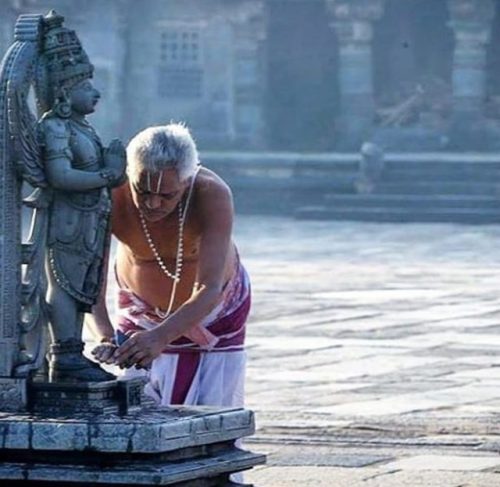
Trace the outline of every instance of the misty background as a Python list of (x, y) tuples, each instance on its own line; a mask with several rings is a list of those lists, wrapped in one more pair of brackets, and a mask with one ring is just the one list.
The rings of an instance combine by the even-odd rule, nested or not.
[(239, 213), (291, 215), (300, 218), (387, 221), (451, 221), (481, 223), (498, 221), (500, 186), (500, 1), (493, 0), (7, 0), (0, 3), (0, 51), (4, 52), (12, 41), (15, 19), (22, 13), (46, 13), (52, 8), (66, 17), (65, 25), (76, 30), (95, 67), (94, 81), (103, 96), (91, 120), (106, 144), (117, 136), (126, 143), (139, 129), (172, 121), (183, 121), (190, 127), (202, 153), (202, 161), (222, 175), (232, 187)]

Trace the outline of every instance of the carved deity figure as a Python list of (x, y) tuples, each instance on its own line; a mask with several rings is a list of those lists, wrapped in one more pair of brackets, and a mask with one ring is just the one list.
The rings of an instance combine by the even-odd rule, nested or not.
[[(32, 68), (35, 74), (33, 82), (40, 118), (34, 129), (34, 137), (26, 137), (26, 130), (14, 130), (13, 137), (21, 138), (21, 151), (17, 163), (25, 180), (38, 187), (42, 194), (47, 210), (43, 233), (47, 290), (46, 297), (50, 343), (47, 354), (50, 380), (55, 381), (71, 380), (86, 381), (110, 380), (115, 378), (84, 356), (81, 335), (84, 315), (96, 301), (104, 275), (104, 261), (109, 243), (109, 227), (111, 204), (110, 189), (124, 182), (125, 164), (125, 149), (118, 140), (114, 140), (108, 148), (104, 148), (99, 137), (85, 117), (93, 112), (101, 95), (92, 85), (93, 68), (74, 31), (63, 27), (64, 18), (52, 11), (44, 18), (39, 18), (41, 38), (38, 42), (38, 52)], [(17, 119), (23, 119), (28, 103), (20, 102), (11, 109), (19, 112)], [(10, 115), (15, 122), (16, 113)], [(32, 129), (25, 123), (25, 129)]]

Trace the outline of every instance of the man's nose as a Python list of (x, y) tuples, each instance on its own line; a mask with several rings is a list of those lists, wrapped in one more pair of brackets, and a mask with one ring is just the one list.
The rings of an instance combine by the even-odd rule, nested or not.
[(160, 208), (161, 204), (161, 199), (159, 196), (155, 195), (150, 195), (146, 200), (146, 206), (150, 209), (156, 209)]

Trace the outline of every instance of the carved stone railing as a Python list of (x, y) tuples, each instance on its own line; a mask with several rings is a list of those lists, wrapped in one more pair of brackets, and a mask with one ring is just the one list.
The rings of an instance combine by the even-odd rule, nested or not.
[[(24, 110), (25, 116), (19, 117), (19, 107), (27, 107), (29, 90), (33, 82), (43, 25), (41, 15), (23, 15), (18, 20), (15, 31), (15, 41), (3, 59), (0, 69), (0, 411), (23, 409), (26, 405), (26, 380), (30, 372), (38, 367), (43, 359), (42, 326), (44, 311), (43, 272), (43, 236), (37, 240), (34, 235), (44, 232), (43, 224), (33, 228), (32, 237), (24, 246), (21, 238), (22, 176), (18, 169), (25, 165), (26, 143), (29, 137), (34, 137), (35, 118), (28, 110)], [(35, 194), (30, 205), (41, 206), (41, 198)], [(34, 338), (32, 332), (36, 329), (38, 336)], [(30, 184), (37, 185), (37, 181), (31, 180)]]

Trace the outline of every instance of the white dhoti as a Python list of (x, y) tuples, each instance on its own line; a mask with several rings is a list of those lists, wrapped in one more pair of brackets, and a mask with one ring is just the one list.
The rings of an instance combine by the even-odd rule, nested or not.
[[(180, 404), (231, 407), (242, 407), (244, 402), (244, 385), (246, 354), (244, 348), (245, 326), (251, 304), (250, 283), (247, 273), (238, 260), (232, 279), (226, 285), (218, 305), (201, 323), (194, 327), (187, 333), (167, 346), (162, 354), (155, 358), (149, 371), (139, 371), (133, 368), (126, 371), (125, 376), (146, 375), (148, 382), (144, 392), (162, 405)], [(157, 311), (128, 289), (120, 287), (118, 299), (118, 326), (124, 333), (156, 326), (160, 319), (157, 315)]]
[(127, 370), (126, 376), (146, 376), (148, 381), (144, 392), (159, 404), (168, 405), (178, 403), (178, 398), (184, 396), (183, 405), (205, 405), (225, 407), (244, 407), (244, 392), (246, 357), (246, 351), (236, 351), (234, 352), (218, 352), (196, 353), (199, 357), (198, 361), (193, 360), (184, 353), (173, 353), (163, 354), (154, 361), (150, 371)]

